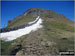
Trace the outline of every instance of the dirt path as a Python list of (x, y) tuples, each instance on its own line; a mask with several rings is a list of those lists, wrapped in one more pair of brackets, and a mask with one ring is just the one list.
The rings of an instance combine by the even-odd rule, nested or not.
[[(23, 41), (22, 45), (22, 49), (18, 52), (17, 53), (16, 55), (45, 55), (48, 54), (46, 55), (50, 54), (50, 50), (49, 45), (50, 47), (49, 43), (44, 41), (43, 38), (38, 36), (34, 33), (35, 34), (32, 34)], [(33, 37), (32, 38), (32, 36), (33, 36)]]

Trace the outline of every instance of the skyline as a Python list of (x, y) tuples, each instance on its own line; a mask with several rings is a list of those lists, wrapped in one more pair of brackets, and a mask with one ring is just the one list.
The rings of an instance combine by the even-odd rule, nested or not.
[(9, 1), (11, 2), (7, 1), (2, 1), (1, 4), (1, 28), (5, 27), (6, 25), (7, 27), (8, 21), (9, 20), (11, 20), (20, 15), (24, 14), (24, 12), (30, 8), (40, 8), (52, 10), (59, 14), (62, 14), (71, 20), (74, 21), (74, 2), (72, 1)]

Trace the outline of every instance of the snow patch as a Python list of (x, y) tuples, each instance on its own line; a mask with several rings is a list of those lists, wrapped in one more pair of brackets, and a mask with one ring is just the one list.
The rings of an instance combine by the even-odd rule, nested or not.
[[(36, 19), (36, 20), (34, 20), (33, 22), (30, 22), (28, 24), (32, 24), (32, 23), (35, 23), (35, 24), (31, 25), (31, 26), (27, 26), (27, 27), (20, 29), (14, 31), (6, 32), (5, 33), (0, 33), (1, 37), (0, 37), (1, 39), (5, 39), (5, 41), (10, 41), (13, 40), (24, 35), (29, 34), (31, 31), (36, 31), (38, 29), (43, 27), (41, 24), (43, 20), (38, 16)], [(38, 20), (38, 21), (37, 20)], [(37, 22), (36, 21), (37, 21)], [(36, 23), (35, 22), (36, 22)]]

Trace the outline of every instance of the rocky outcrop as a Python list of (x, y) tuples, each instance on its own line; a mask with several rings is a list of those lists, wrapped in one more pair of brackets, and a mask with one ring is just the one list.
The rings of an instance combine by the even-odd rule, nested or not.
[(56, 12), (51, 10), (38, 8), (32, 8), (28, 9), (27, 11), (25, 11), (23, 15), (18, 16), (12, 20), (10, 20), (9, 19), (8, 24), (10, 24), (16, 21), (20, 18), (24, 17), (25, 16), (32, 15), (33, 17), (40, 16), (45, 16), (51, 18), (49, 17), (54, 17), (56, 14)]
[(37, 15), (41, 16), (53, 14), (51, 15), (55, 14), (54, 15), (57, 13), (51, 10), (46, 9), (34, 8), (30, 8), (30, 9), (24, 12), (24, 16), (30, 15), (35, 16), (39, 16)]

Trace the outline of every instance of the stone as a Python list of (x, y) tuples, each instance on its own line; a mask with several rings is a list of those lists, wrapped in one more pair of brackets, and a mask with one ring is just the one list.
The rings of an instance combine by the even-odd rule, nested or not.
[(67, 39), (66, 37), (64, 37), (60, 39), (64, 40), (68, 40)]
[(45, 46), (48, 47), (49, 47), (48, 43), (45, 43)]

